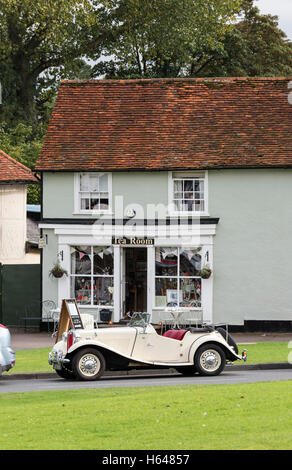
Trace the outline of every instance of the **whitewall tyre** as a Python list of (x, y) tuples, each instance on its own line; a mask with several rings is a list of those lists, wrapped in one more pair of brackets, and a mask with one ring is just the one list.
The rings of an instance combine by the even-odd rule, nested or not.
[(219, 375), (223, 370), (225, 366), (226, 362), (226, 358), (225, 353), (221, 347), (216, 344), (206, 344), (201, 346), (198, 350), (195, 355), (195, 367), (197, 371), (200, 375), (211, 376)]
[(103, 355), (97, 350), (93, 348), (87, 348), (79, 351), (74, 355), (72, 362), (73, 373), (74, 373), (77, 379), (81, 380), (90, 381), (99, 379), (102, 375), (104, 373), (106, 364)]

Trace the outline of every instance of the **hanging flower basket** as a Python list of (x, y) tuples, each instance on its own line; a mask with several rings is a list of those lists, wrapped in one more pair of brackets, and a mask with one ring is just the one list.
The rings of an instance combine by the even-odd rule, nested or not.
[(211, 276), (212, 272), (211, 267), (210, 269), (209, 265), (205, 265), (201, 270), (200, 272), (200, 276), (204, 279), (208, 279)]
[(59, 263), (60, 262), (57, 262), (50, 271), (48, 275), (57, 278), (62, 278), (65, 274), (67, 277), (68, 273), (65, 269), (63, 269)]

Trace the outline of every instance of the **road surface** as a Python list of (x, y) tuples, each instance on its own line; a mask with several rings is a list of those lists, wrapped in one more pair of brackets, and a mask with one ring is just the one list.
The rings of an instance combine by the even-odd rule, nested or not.
[(214, 377), (203, 377), (197, 376), (189, 377), (185, 377), (179, 374), (166, 375), (168, 374), (136, 376), (104, 377), (97, 381), (91, 382), (69, 381), (60, 378), (56, 375), (54, 378), (40, 379), (20, 380), (14, 379), (12, 380), (4, 377), (0, 378), (0, 393), (35, 391), (65, 390), (74, 389), (83, 389), (85, 388), (96, 389), (115, 387), (134, 387), (191, 385), (214, 384), (227, 384), (250, 383), (269, 381), (292, 380), (292, 369), (275, 369), (271, 370), (224, 371), (221, 375)]

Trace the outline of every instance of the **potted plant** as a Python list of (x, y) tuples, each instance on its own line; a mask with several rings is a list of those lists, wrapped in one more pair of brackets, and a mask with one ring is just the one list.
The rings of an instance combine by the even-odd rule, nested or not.
[(52, 276), (56, 278), (60, 278), (64, 276), (62, 275), (68, 275), (68, 273), (60, 264), (58, 260), (50, 271), (49, 274), (49, 276)]
[(200, 275), (203, 279), (207, 279), (211, 276), (212, 272), (212, 271), (209, 265), (207, 264), (203, 266), (203, 267), (200, 271)]

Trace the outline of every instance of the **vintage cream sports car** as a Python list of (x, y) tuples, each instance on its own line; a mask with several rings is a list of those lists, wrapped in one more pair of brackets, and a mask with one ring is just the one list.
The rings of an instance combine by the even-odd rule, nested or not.
[(132, 368), (151, 368), (155, 367), (166, 368), (172, 367), (184, 375), (192, 375), (196, 373), (207, 376), (219, 375), (223, 370), (227, 361), (246, 360), (246, 351), (239, 355), (237, 345), (229, 334), (222, 328), (216, 329), (211, 326), (204, 325), (200, 328), (178, 329), (167, 330), (163, 335), (159, 334), (149, 322), (150, 315), (135, 313), (127, 326), (116, 326), (90, 329), (82, 328), (75, 329), (74, 327), (63, 333), (60, 340), (54, 346), (49, 356), (49, 361), (59, 376), (66, 379), (97, 380), (102, 376), (105, 370), (126, 370)]

